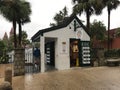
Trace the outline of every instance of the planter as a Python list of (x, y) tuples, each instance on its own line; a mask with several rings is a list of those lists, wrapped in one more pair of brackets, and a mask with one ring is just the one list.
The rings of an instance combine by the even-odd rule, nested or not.
[(14, 49), (15, 54), (14, 57), (14, 76), (18, 76), (26, 74), (25, 73), (25, 50), (23, 49)]

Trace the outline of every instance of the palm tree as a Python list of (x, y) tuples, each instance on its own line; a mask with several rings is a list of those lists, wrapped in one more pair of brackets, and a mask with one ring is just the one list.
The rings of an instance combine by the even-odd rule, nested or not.
[(16, 26), (17, 16), (19, 9), (19, 4), (18, 0), (11, 0), (13, 1), (9, 0), (5, 0), (1, 2), (4, 4), (1, 5), (0, 10), (2, 15), (8, 20), (13, 23), (14, 35), (14, 48), (18, 47), (17, 46), (16, 32)]
[(117, 8), (120, 3), (120, 1), (118, 0), (103, 0), (104, 5), (107, 7), (108, 15), (108, 52), (110, 48), (110, 43), (109, 40), (110, 42), (110, 37), (109, 33), (110, 29), (110, 15), (112, 10)]
[(73, 13), (81, 15), (84, 11), (86, 15), (87, 27), (88, 31), (90, 28), (90, 17), (93, 13), (94, 14), (98, 15), (102, 13), (103, 6), (101, 0), (72, 0), (75, 5), (73, 8)]
[(19, 44), (21, 47), (21, 41), (22, 33), (21, 35), (22, 29), (21, 24), (23, 24), (29, 21), (30, 21), (30, 17), (29, 16), (31, 12), (30, 5), (28, 2), (19, 0), (15, 0), (9, 1), (11, 0), (7, 0), (3, 1), (4, 3), (5, 4), (0, 7), (1, 12), (6, 19), (13, 22), (14, 36), (14, 47), (17, 48), (17, 44), (16, 33), (16, 23), (20, 24), (19, 25)]
[(30, 18), (28, 18), (30, 17), (26, 18), (26, 20), (22, 20), (21, 22), (20, 18), (18, 22), (17, 22), (19, 26), (19, 34), (18, 39), (19, 37), (18, 42), (20, 43), (18, 43), (21, 48), (22, 40), (22, 26), (25, 22), (26, 23), (30, 22)]
[[(89, 0), (73, 0), (73, 3), (76, 4), (73, 8), (73, 13), (75, 13), (81, 15), (84, 12), (86, 13), (86, 19), (88, 19), (86, 20), (87, 21), (87, 29), (89, 29), (90, 26), (90, 16), (92, 15), (93, 12), (93, 8), (92, 9)], [(76, 3), (77, 3), (77, 4)]]
[(26, 32), (24, 31), (22, 31), (22, 40), (21, 41), (24, 48), (27, 44), (30, 44), (30, 42), (27, 38), (28, 36)]
[[(31, 42), (27, 39), (28, 36), (25, 30), (24, 32), (22, 29), (22, 33), (21, 37), (22, 35), (21, 39), (21, 43), (22, 47), (24, 47)], [(11, 44), (15, 41), (13, 40), (14, 38), (12, 35), (9, 40), (9, 47), (13, 49), (13, 45)], [(19, 41), (19, 34), (17, 34), (16, 37), (17, 37), (17, 41)]]
[(19, 26), (19, 44), (21, 48), (21, 46), (22, 32), (22, 25), (25, 23), (30, 22), (30, 18), (29, 15), (31, 14), (31, 10), (29, 2), (23, 1), (21, 3), (19, 12), (17, 22)]

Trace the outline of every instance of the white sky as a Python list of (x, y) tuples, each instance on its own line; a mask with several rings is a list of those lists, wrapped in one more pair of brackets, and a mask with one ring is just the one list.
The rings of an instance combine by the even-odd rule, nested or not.
[[(54, 21), (53, 20), (54, 15), (64, 8), (64, 6), (68, 6), (67, 7), (69, 11), (69, 15), (70, 13), (71, 15), (72, 7), (73, 6), (71, 2), (73, 0), (26, 0), (29, 1), (31, 4), (32, 11), (31, 18), (31, 23), (26, 24), (23, 26), (23, 30), (25, 30), (27, 32), (29, 40), (38, 30), (45, 28), (48, 28), (50, 23)], [(0, 17), (0, 38), (3, 38), (4, 33), (7, 32), (8, 36), (10, 31), (13, 24), (9, 22), (1, 16)], [(120, 7), (118, 8), (117, 9), (112, 11), (111, 16), (111, 29), (114, 28), (120, 27)], [(96, 19), (102, 21), (105, 25), (107, 28), (107, 11), (108, 10), (104, 9), (103, 14), (100, 16), (93, 16), (91, 17), (91, 21), (92, 23), (94, 19)], [(80, 19), (85, 20), (86, 20), (85, 15), (84, 13), (80, 18)]]

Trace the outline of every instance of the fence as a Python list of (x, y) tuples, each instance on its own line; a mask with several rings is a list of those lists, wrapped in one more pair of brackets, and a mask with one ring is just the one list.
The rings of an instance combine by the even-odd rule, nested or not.
[(31, 48), (29, 49), (25, 49), (25, 69), (26, 73), (33, 73), (34, 71), (34, 67), (33, 54), (33, 49)]
[[(33, 55), (33, 48), (26, 48), (25, 51), (25, 72), (28, 73), (33, 73), (35, 70), (34, 60)], [(13, 63), (14, 61), (14, 51), (12, 51), (8, 53), (9, 59), (9, 63)]]

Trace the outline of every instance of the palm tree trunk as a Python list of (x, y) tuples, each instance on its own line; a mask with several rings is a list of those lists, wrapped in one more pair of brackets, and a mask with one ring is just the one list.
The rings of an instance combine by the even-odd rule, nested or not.
[(17, 44), (16, 31), (16, 20), (14, 18), (13, 23), (14, 35), (14, 48), (17, 48)]
[(20, 19), (18, 23), (19, 25), (19, 44), (21, 48), (21, 44), (22, 32), (22, 28)]
[(90, 28), (90, 18), (89, 9), (86, 13), (87, 25), (86, 24), (87, 27), (88, 32)]
[(110, 49), (110, 34), (109, 36), (110, 28), (110, 10), (108, 8), (108, 52)]

